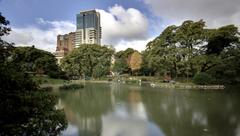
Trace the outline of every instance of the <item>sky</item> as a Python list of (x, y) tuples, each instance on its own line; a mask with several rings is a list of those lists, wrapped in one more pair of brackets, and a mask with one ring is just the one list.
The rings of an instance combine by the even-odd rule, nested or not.
[(186, 20), (192, 20), (196, 21), (203, 19), (206, 23), (207, 27), (214, 28), (229, 24), (234, 24), (240, 27), (240, 0), (0, 0), (0, 11), (10, 22), (11, 34), (3, 38), (6, 40), (15, 43), (16, 46), (30, 46), (35, 45), (35, 47), (52, 52), (54, 52), (56, 48), (57, 34), (65, 34), (76, 30), (76, 14), (83, 10), (96, 9), (101, 14), (102, 38), (102, 44), (107, 45), (112, 45), (117, 51), (129, 48), (133, 48), (140, 51), (144, 50), (147, 43), (152, 40), (162, 32), (168, 25), (179, 25)]

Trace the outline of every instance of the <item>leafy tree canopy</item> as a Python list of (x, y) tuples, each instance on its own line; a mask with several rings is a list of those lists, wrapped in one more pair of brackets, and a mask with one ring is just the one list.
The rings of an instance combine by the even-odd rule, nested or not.
[(0, 131), (0, 135), (59, 135), (62, 130), (66, 128), (67, 124), (64, 112), (61, 110), (54, 108), (57, 98), (54, 96), (40, 92), (42, 91), (38, 86), (21, 66), (22, 63), (18, 61), (21, 60), (20, 56), (16, 55), (14, 47), (6, 41), (2, 40), (2, 36), (8, 34), (11, 29), (6, 26), (10, 23), (0, 14), (0, 72)]
[(111, 59), (114, 52), (113, 50), (105, 46), (95, 45), (96, 44), (91, 45), (89, 44), (86, 44), (82, 45), (78, 48), (75, 49), (69, 54), (65, 57), (63, 59), (61, 63), (61, 66), (65, 72), (67, 72), (68, 75), (73, 76), (86, 76), (94, 78), (100, 77), (105, 75), (109, 74), (110, 70), (111, 63)]
[[(239, 32), (237, 27), (233, 25), (229, 25), (225, 26), (215, 29), (209, 29), (205, 28), (205, 22), (201, 20), (196, 22), (188, 20), (184, 22), (179, 26), (170, 26), (165, 29), (161, 34), (152, 41), (147, 44), (147, 48), (143, 54), (144, 58), (143, 65), (145, 70), (150, 70), (150, 73), (152, 73), (160, 75), (169, 74), (173, 77), (194, 77), (197, 73), (204, 72), (211, 74), (210, 76), (215, 79), (215, 83), (229, 83), (238, 82), (239, 78), (238, 61), (234, 59), (238, 56), (236, 52), (239, 52), (239, 38), (240, 40)], [(219, 79), (224, 79), (224, 81), (220, 81)], [(229, 81), (233, 79), (235, 81)], [(226, 70), (223, 69), (230, 69)]]

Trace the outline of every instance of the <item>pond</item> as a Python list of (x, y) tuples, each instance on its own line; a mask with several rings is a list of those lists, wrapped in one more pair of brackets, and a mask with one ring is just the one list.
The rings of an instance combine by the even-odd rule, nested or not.
[(60, 97), (57, 104), (58, 107), (64, 108), (65, 113), (68, 123), (68, 127), (62, 133), (63, 136), (240, 136), (240, 94), (236, 89), (230, 90), (184, 90), (153, 88), (148, 85), (126, 85), (107, 83), (87, 83), (84, 89), (73, 91), (64, 91), (58, 92)]

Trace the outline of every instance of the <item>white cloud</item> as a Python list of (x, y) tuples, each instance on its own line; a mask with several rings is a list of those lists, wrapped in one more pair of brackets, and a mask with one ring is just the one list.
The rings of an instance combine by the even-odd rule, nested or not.
[(115, 47), (116, 51), (125, 50), (128, 48), (132, 48), (138, 50), (138, 51), (142, 51), (145, 50), (146, 46), (148, 42), (154, 39), (153, 37), (151, 38), (150, 38), (143, 40), (126, 41), (123, 41), (125, 40), (118, 42), (118, 43)]
[(121, 6), (117, 5), (114, 6), (109, 8), (108, 11), (98, 9), (98, 13), (99, 11), (101, 15), (101, 23), (103, 35), (102, 43), (105, 44), (111, 44), (115, 45), (123, 42), (128, 43), (137, 40), (143, 40), (147, 38), (148, 34), (148, 21), (146, 17), (138, 10), (133, 8), (125, 9)]
[(155, 15), (163, 17), (163, 18), (171, 21), (172, 23), (177, 24), (181, 23), (183, 21), (188, 19), (193, 20), (197, 20), (204, 19), (209, 27), (218, 27), (222, 25), (231, 24), (240, 24), (240, 7), (239, 9), (240, 1), (238, 0), (164, 0), (143, 0), (149, 7), (151, 10)]
[(57, 35), (60, 34), (65, 34), (75, 30), (75, 25), (72, 23), (68, 21), (47, 21), (41, 18), (39, 18), (38, 20), (37, 18), (37, 23), (44, 26), (48, 25), (49, 26), (45, 29), (42, 29), (38, 27), (34, 26), (29, 26), (25, 28), (21, 28), (13, 27), (11, 32), (9, 36), (4, 37), (5, 40), (11, 42), (15, 43), (16, 46), (30, 46), (34, 45), (37, 48), (45, 50), (52, 52), (54, 52), (56, 48), (56, 43)]
[[(148, 39), (148, 21), (146, 17), (138, 10), (133, 8), (125, 9), (122, 6), (116, 5), (109, 8), (108, 11), (98, 9), (101, 15), (101, 23), (103, 36), (102, 42), (103, 44), (112, 45), (118, 50), (124, 49), (130, 47), (134, 48), (138, 50), (142, 50), (144, 49)], [(38, 48), (49, 51), (54, 52), (56, 48), (56, 42), (58, 34), (64, 34), (75, 31), (76, 27), (71, 21), (50, 21), (39, 18), (35, 20), (37, 24), (35, 25), (24, 27), (25, 28), (12, 27), (12, 31), (9, 36), (5, 37), (4, 39), (10, 42), (14, 42), (16, 46), (30, 46), (35, 45), (36, 48)]]

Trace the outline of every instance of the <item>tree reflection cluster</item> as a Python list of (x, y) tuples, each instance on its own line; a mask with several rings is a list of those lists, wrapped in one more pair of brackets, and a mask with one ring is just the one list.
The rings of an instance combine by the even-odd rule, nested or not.
[(145, 87), (137, 87), (122, 85), (113, 86), (109, 84), (92, 84), (87, 86), (91, 86), (90, 88), (86, 87), (83, 91), (76, 93), (78, 94), (69, 93), (61, 95), (68, 122), (78, 128), (79, 134), (88, 135), (116, 136), (121, 135), (125, 136), (130, 135), (135, 136), (149, 136), (153, 135), (166, 136), (207, 135), (220, 136), (235, 135), (239, 132), (240, 116), (240, 111), (238, 108), (240, 102), (238, 93), (213, 92), (209, 91), (204, 92), (200, 91), (174, 90), (167, 90)]

